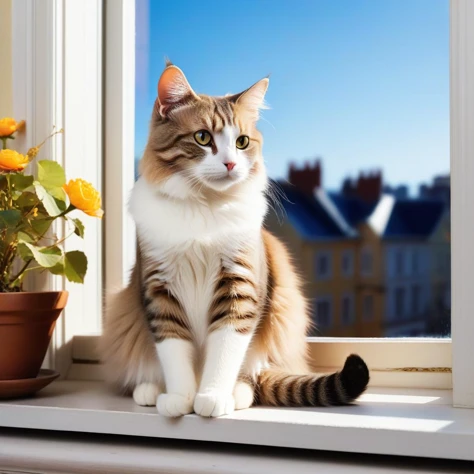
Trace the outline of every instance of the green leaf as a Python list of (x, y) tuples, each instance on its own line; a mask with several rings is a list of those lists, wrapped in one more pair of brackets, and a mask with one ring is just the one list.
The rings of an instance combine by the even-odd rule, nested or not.
[(79, 237), (84, 238), (84, 233), (85, 229), (83, 224), (79, 219), (75, 218), (76, 219), (72, 219), (72, 223), (73, 222), (75, 226), (75, 230), (74, 233), (79, 236)]
[(15, 173), (17, 174), (12, 174), (10, 177), (10, 181), (12, 186), (15, 191), (23, 191), (33, 185), (34, 178), (30, 175), (24, 175), (20, 173)]
[(20, 242), (18, 245), (17, 249), (18, 253), (20, 256), (25, 262), (33, 259), (34, 257), (32, 252), (26, 244), (26, 242)]
[(32, 243), (34, 240), (32, 236), (25, 232), (19, 231), (17, 235), (19, 241), (23, 242)]
[(53, 274), (58, 275), (64, 275), (65, 269), (65, 267), (64, 256), (62, 256), (60, 261), (55, 265), (52, 267), (48, 268), (48, 271)]
[(21, 211), (14, 209), (12, 210), (4, 210), (0, 211), (0, 230), (7, 229), (13, 229), (17, 226), (21, 219)]
[(49, 188), (47, 191), (50, 195), (54, 197), (58, 206), (63, 211), (64, 211), (69, 207), (70, 203), (69, 197), (63, 188)]
[(38, 162), (38, 180), (43, 187), (47, 189), (56, 188), (62, 188), (66, 182), (66, 179), (64, 169), (56, 162), (49, 160), (42, 160)]
[(60, 263), (63, 255), (61, 250), (57, 246), (51, 247), (43, 247), (35, 246), (26, 242), (21, 242), (30, 249), (35, 259), (40, 266), (47, 268), (51, 268)]
[(21, 193), (21, 194), (15, 201), (17, 206), (25, 211), (28, 211), (33, 207), (38, 204), (38, 197), (34, 193), (26, 191), (25, 191)]
[(44, 206), (47, 212), (50, 216), (55, 217), (61, 214), (65, 209), (61, 209), (56, 200), (40, 183), (36, 182), (35, 181), (34, 186), (38, 197)]
[(65, 253), (65, 274), (68, 280), (72, 282), (80, 283), (84, 283), (84, 278), (87, 271), (87, 259), (84, 253), (80, 251), (71, 251)]
[(52, 222), (52, 219), (48, 218), (44, 219), (40, 219), (36, 218), (37, 219), (32, 220), (30, 226), (31, 224), (31, 227), (38, 236), (42, 236), (46, 233), (50, 226)]

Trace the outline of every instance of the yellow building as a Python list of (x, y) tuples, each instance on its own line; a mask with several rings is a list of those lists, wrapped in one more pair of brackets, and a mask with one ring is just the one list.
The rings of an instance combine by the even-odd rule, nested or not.
[[(334, 201), (334, 197), (327, 194), (320, 187), (311, 194), (293, 186), (281, 185), (288, 200), (283, 203), (286, 215), (278, 217), (274, 212), (267, 218), (267, 227), (286, 243), (302, 276), (305, 294), (311, 304), (313, 321), (316, 325), (311, 334), (329, 337), (380, 337), (382, 333), (383, 296), (381, 250), (380, 238), (364, 223), (358, 229), (351, 226)], [(368, 215), (374, 207), (361, 205), (359, 209), (352, 209), (354, 217), (358, 220)], [(346, 204), (354, 206), (350, 199)]]
[(318, 163), (299, 170), (290, 167), (290, 184), (280, 184), (286, 199), (281, 202), (285, 211), (285, 215), (270, 214), (266, 226), (285, 242), (293, 255), (303, 280), (305, 294), (311, 304), (311, 312), (315, 327), (311, 334), (329, 337), (359, 337), (442, 336), (450, 333), (450, 277), (449, 214), (446, 201), (429, 198), (410, 199), (382, 193), (382, 176), (378, 173), (359, 177), (354, 183), (346, 181), (340, 193), (328, 193), (321, 186), (321, 169)]

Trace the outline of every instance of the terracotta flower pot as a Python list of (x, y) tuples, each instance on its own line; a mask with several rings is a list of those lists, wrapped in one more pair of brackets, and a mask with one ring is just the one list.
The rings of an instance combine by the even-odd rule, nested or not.
[(37, 376), (44, 358), (57, 320), (65, 306), (68, 298), (68, 291), (58, 292), (40, 292), (0, 293), (0, 380), (9, 380), (33, 378)]

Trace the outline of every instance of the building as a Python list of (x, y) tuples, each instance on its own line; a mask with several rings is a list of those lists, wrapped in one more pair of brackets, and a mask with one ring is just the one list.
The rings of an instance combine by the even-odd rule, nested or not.
[(312, 304), (312, 312), (315, 325), (314, 335), (345, 337), (363, 337), (441, 335), (449, 334), (450, 306), (450, 275), (448, 271), (450, 253), (449, 232), (449, 210), (445, 202), (436, 198), (424, 199), (407, 199), (396, 193), (385, 194), (381, 172), (362, 174), (355, 180), (346, 179), (340, 192), (327, 192), (322, 185), (322, 164), (318, 162), (299, 168), (292, 164), (289, 173), (289, 183), (278, 183), (287, 199), (281, 201), (285, 214), (280, 220), (272, 213), (267, 222), (268, 228), (286, 242), (303, 277), (306, 295)]
[(443, 201), (417, 199), (413, 200), (397, 200), (392, 196), (386, 195), (381, 198), (368, 222), (371, 227), (380, 240), (383, 254), (385, 299), (384, 336), (389, 337), (428, 336), (432, 332), (433, 308), (435, 286), (450, 285), (450, 274), (440, 275), (437, 271), (438, 255), (449, 256), (449, 242), (443, 236), (443, 230), (449, 223), (448, 211)]

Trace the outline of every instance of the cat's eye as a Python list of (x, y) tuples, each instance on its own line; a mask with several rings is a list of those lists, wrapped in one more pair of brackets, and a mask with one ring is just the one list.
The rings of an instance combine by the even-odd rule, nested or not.
[(200, 130), (200, 131), (195, 132), (194, 137), (197, 143), (202, 146), (206, 146), (210, 145), (212, 139), (211, 135), (208, 131), (204, 130)]
[(248, 136), (244, 135), (242, 135), (238, 137), (236, 141), (236, 146), (237, 148), (242, 150), (247, 148), (249, 144), (250, 141)]

